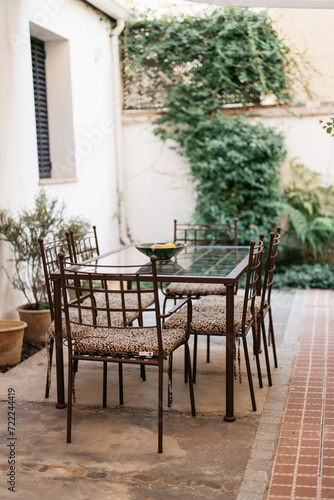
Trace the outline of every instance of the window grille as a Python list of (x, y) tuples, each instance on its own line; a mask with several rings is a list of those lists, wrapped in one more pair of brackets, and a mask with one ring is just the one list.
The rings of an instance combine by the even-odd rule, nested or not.
[(35, 38), (31, 37), (31, 50), (33, 75), (34, 95), (36, 126), (38, 153), (39, 175), (40, 178), (51, 178), (51, 168), (49, 142), (48, 118), (47, 105), (46, 81), (45, 62), (45, 53), (44, 42)]

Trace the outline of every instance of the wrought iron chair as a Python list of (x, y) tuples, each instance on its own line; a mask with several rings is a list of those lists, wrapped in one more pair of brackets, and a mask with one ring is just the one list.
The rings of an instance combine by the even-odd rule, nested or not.
[(94, 257), (100, 255), (96, 228), (95, 224), (92, 228), (92, 231), (83, 233), (75, 234), (73, 230), (69, 230), (69, 233), (73, 256), (75, 262), (79, 263)]
[[(255, 241), (250, 241), (249, 263), (247, 268), (247, 272), (245, 290), (245, 295), (240, 300), (235, 300), (234, 307), (234, 327), (235, 339), (238, 339), (238, 360), (240, 364), (240, 355), (239, 349), (240, 339), (242, 339), (253, 411), (256, 411), (256, 405), (251, 371), (246, 336), (250, 329), (252, 329), (253, 337), (254, 354), (256, 359), (257, 370), (259, 382), (259, 386), (263, 388), (258, 349), (258, 330), (257, 317), (259, 309), (259, 303), (256, 307), (256, 299), (258, 280), (260, 280), (261, 262), (263, 251), (263, 234), (261, 234), (259, 243), (256, 247)], [(195, 383), (196, 375), (197, 335), (203, 335), (209, 336), (212, 335), (226, 336), (226, 319), (227, 313), (225, 299), (217, 296), (208, 296), (199, 299), (193, 306), (193, 314), (189, 332), (195, 336), (193, 370), (193, 380)], [(164, 328), (186, 328), (186, 318), (182, 309), (164, 323)], [(239, 376), (241, 381), (240, 365), (239, 366)], [(235, 344), (235, 357), (237, 352)], [(235, 368), (235, 376), (238, 375)]]
[[(47, 365), (47, 374), (46, 381), (45, 398), (49, 397), (51, 382), (52, 361), (55, 335), (54, 308), (54, 293), (52, 280), (50, 279), (51, 273), (59, 270), (58, 253), (64, 254), (66, 260), (73, 262), (80, 257), (85, 257), (91, 254), (92, 248), (86, 245), (86, 249), (90, 254), (85, 254), (81, 251), (77, 252), (75, 260), (71, 242), (71, 237), (70, 232), (66, 232), (66, 238), (45, 243), (43, 238), (39, 239), (40, 248), (45, 280), (46, 289), (48, 298), (52, 321), (46, 333)], [(153, 302), (153, 298), (152, 294), (148, 293), (142, 296), (143, 306), (148, 307)], [(130, 323), (138, 319), (138, 315), (134, 312), (128, 315), (128, 319)], [(62, 327), (63, 337), (66, 338), (66, 333), (65, 318), (62, 314)], [(94, 296), (97, 303), (105, 299), (96, 293)], [(123, 398), (122, 385), (120, 385), (120, 404), (123, 404)], [(82, 333), (79, 326), (74, 335), (81, 337)], [(118, 298), (115, 294), (114, 299), (119, 305), (121, 299), (119, 293)], [(141, 376), (145, 381), (145, 372), (141, 372)], [(137, 306), (133, 303), (128, 305)], [(83, 247), (78, 246), (79, 250)], [(96, 228), (94, 232), (96, 236)], [(96, 250), (98, 253), (98, 245)], [(130, 296), (127, 300), (131, 300)]]
[[(217, 245), (225, 246), (229, 245), (238, 246), (238, 220), (236, 217), (233, 222), (229, 223), (201, 224), (188, 224), (180, 223), (174, 220), (174, 242), (180, 241), (197, 246), (219, 246)], [(168, 299), (173, 299), (174, 303), (182, 298), (187, 297), (194, 299), (198, 299), (203, 296), (212, 295), (226, 295), (226, 285), (216, 284), (176, 283), (171, 282), (163, 292), (165, 296), (163, 307), (165, 313), (166, 303)], [(207, 362), (210, 363), (210, 336), (207, 339)]]
[[(100, 255), (96, 226), (94, 225), (91, 232), (75, 234), (73, 230), (69, 230), (69, 234), (74, 260), (77, 264), (96, 256)], [(147, 293), (142, 297), (143, 301), (142, 307), (149, 307), (153, 303), (154, 299), (152, 294)], [(141, 364), (140, 369), (141, 378), (145, 381), (146, 379), (145, 366)], [(141, 324), (142, 319), (140, 316), (133, 319), (137, 319), (139, 324)], [(119, 365), (120, 371), (120, 378), (121, 376), (122, 365)], [(131, 301), (132, 297), (129, 296), (126, 300)], [(135, 307), (137, 304), (128, 304)], [(99, 298), (103, 301), (104, 297)], [(96, 300), (99, 300), (98, 295)]]
[[(273, 321), (272, 317), (271, 296), (271, 292), (274, 279), (274, 274), (276, 267), (276, 258), (278, 254), (278, 246), (280, 242), (280, 237), (281, 227), (277, 226), (276, 232), (271, 232), (270, 234), (262, 288), (260, 286), (262, 281), (258, 280), (258, 295), (255, 299), (255, 310), (258, 316), (257, 323), (259, 332), (258, 339), (258, 350), (259, 350), (261, 338), (260, 332), (262, 332), (262, 338), (266, 364), (266, 368), (268, 380), (268, 385), (272, 387), (272, 381), (269, 356), (268, 345), (272, 344), (273, 349), (274, 365), (276, 369), (278, 366)], [(225, 299), (216, 297), (207, 297), (201, 301), (197, 308), (208, 307), (225, 307)], [(268, 341), (267, 339), (264, 318), (269, 312), (269, 320)], [(235, 304), (242, 304), (243, 297), (237, 295), (234, 300)], [(193, 364), (195, 371), (196, 367), (196, 357)], [(197, 345), (195, 341), (194, 353), (196, 351)], [(197, 379), (194, 374), (194, 381)]]
[[(138, 272), (138, 266), (126, 266), (126, 272), (115, 266), (104, 266), (79, 264), (70, 264), (60, 255), (61, 278), (69, 349), (68, 377), (67, 442), (71, 442), (72, 396), (75, 400), (73, 360), (103, 361), (103, 407), (107, 405), (107, 363), (112, 362), (121, 365), (125, 363), (154, 366), (158, 367), (158, 452), (162, 454), (163, 418), (163, 362), (179, 347), (184, 344), (186, 355), (192, 416), (196, 416), (188, 342), (190, 332), (189, 327), (191, 320), (192, 307), (189, 299), (183, 300), (165, 315), (161, 315), (160, 310), (155, 256), (151, 257), (151, 263), (147, 265), (147, 270)], [(143, 280), (152, 282), (151, 292), (154, 296), (154, 304), (150, 311), (155, 313), (155, 326), (129, 326), (127, 316), (135, 311), (138, 316), (143, 316), (148, 310), (142, 307), (142, 295), (148, 291), (140, 287)], [(162, 317), (169, 317), (177, 310), (186, 304), (185, 311), (187, 322), (186, 328), (161, 332)], [(92, 294), (94, 280), (102, 285), (96, 292), (105, 295), (104, 306), (96, 304), (95, 300), (89, 300)], [(113, 297), (118, 291), (108, 288), (108, 281), (116, 281), (120, 282), (121, 303), (115, 307)], [(73, 338), (73, 331), (79, 326), (87, 329), (87, 334), (81, 338)], [(137, 307), (133, 310), (127, 306), (127, 296), (136, 296)], [(137, 289), (129, 289), (125, 286), (128, 281), (135, 281)], [(115, 327), (114, 316), (120, 317), (119, 325)], [(72, 301), (67, 300), (71, 293), (76, 297)]]
[[(268, 382), (271, 387), (272, 382), (268, 349), (268, 345), (272, 344), (273, 349), (274, 365), (276, 369), (278, 366), (273, 321), (272, 315), (271, 296), (272, 287), (274, 280), (274, 274), (276, 267), (276, 258), (278, 254), (278, 246), (280, 242), (280, 237), (281, 227), (277, 226), (276, 232), (271, 232), (270, 235), (268, 250), (266, 264), (262, 288), (260, 308), (258, 314), (258, 323), (261, 330), (265, 356)], [(265, 323), (264, 319), (268, 313), (269, 318), (268, 343), (266, 334)]]
[(50, 310), (52, 322), (46, 334), (46, 344), (48, 361), (46, 383), (45, 398), (49, 398), (49, 392), (51, 384), (51, 371), (53, 352), (55, 331), (54, 318), (54, 304), (53, 295), (54, 297), (53, 283), (50, 277), (51, 273), (59, 269), (58, 254), (61, 252), (64, 256), (65, 260), (73, 261), (73, 256), (69, 239), (67, 234), (67, 238), (52, 241), (48, 243), (44, 243), (44, 239), (40, 237), (39, 241), (41, 256), (45, 279), (45, 284)]

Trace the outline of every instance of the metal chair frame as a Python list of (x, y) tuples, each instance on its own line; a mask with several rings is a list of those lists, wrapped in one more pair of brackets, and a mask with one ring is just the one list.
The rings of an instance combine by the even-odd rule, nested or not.
[(74, 230), (69, 230), (70, 239), (74, 261), (78, 263), (87, 260), (96, 256), (100, 255), (96, 228), (95, 224), (92, 228), (92, 231), (84, 233), (74, 234)]
[[(238, 220), (236, 217), (232, 223), (223, 223), (201, 224), (187, 224), (178, 222), (174, 219), (174, 242), (180, 241), (197, 246), (219, 245), (224, 246), (231, 244), (237, 247), (238, 241), (238, 234), (237, 230)], [(233, 236), (229, 236), (232, 229), (234, 230)]]
[[(44, 238), (39, 238), (39, 242), (42, 262), (45, 278), (45, 283), (52, 321), (54, 320), (54, 314), (53, 283), (50, 279), (51, 273), (59, 269), (59, 263), (58, 254), (61, 253), (64, 255), (66, 260), (73, 261), (73, 256), (69, 237), (69, 233), (66, 233), (66, 238), (61, 239), (50, 242), (44, 242)], [(48, 366), (46, 381), (45, 398), (49, 397), (50, 382), (49, 377), (49, 368)], [(49, 349), (50, 363), (52, 365), (54, 338), (51, 336)]]
[[(276, 369), (278, 366), (273, 322), (271, 302), (271, 293), (274, 280), (274, 274), (276, 267), (276, 260), (278, 253), (278, 246), (280, 242), (280, 237), (281, 227), (277, 226), (276, 232), (271, 232), (269, 242), (266, 265), (262, 288), (260, 310), (258, 314), (258, 320), (262, 333), (262, 337), (265, 355), (268, 380), (269, 386), (272, 386), (272, 381), (268, 349), (268, 344), (272, 343), (273, 349), (274, 365)], [(265, 318), (268, 313), (269, 317), (268, 342), (267, 341), (265, 322)]]
[[(163, 363), (164, 359), (162, 333), (161, 328), (162, 319), (169, 317), (179, 308), (187, 304), (187, 311), (188, 325), (184, 339), (179, 346), (184, 344), (189, 381), (189, 387), (192, 417), (196, 415), (188, 342), (190, 331), (189, 327), (192, 313), (191, 300), (185, 299), (175, 306), (169, 313), (162, 315), (160, 311), (156, 265), (156, 256), (151, 257), (151, 265), (147, 265), (149, 271), (137, 273), (138, 266), (125, 266), (126, 272), (118, 266), (103, 266), (72, 263), (65, 262), (64, 257), (60, 253), (59, 258), (68, 343), (68, 391), (67, 420), (67, 443), (71, 442), (72, 406), (72, 393), (74, 378), (73, 364), (75, 360), (86, 360), (103, 362), (103, 407), (107, 405), (107, 362), (114, 362), (121, 366), (125, 363), (154, 366), (158, 367), (158, 452), (162, 454), (163, 424)], [(116, 336), (121, 331), (125, 332), (130, 329), (132, 333), (139, 330), (152, 329), (152, 325), (148, 327), (140, 326), (135, 327), (127, 325), (127, 312), (135, 311), (126, 307), (126, 296), (130, 294), (137, 296), (138, 308), (135, 308), (140, 318), (148, 310), (141, 307), (141, 295), (148, 292), (146, 288), (141, 288), (141, 281), (149, 281), (154, 284), (151, 291), (154, 295), (154, 305), (149, 312), (155, 311), (155, 330), (157, 337), (157, 353), (151, 352), (139, 352), (138, 357), (127, 353), (126, 346), (121, 354), (114, 354), (106, 351), (98, 353), (90, 346), (87, 354), (81, 354), (76, 351), (78, 344), (76, 340), (72, 341), (71, 330), (71, 324), (77, 324), (97, 328), (109, 333), (114, 332)], [(108, 281), (116, 281), (120, 282), (121, 306), (112, 307), (110, 298), (112, 294), (120, 292), (108, 288)], [(105, 307), (97, 306), (94, 300), (82, 301), (83, 297), (92, 296), (96, 291), (105, 295)], [(123, 316), (123, 327), (113, 326), (111, 316), (114, 312)], [(136, 285), (135, 289), (124, 286), (130, 281), (135, 281)], [(93, 288), (93, 282), (101, 283), (101, 288), (97, 290)], [(68, 301), (69, 290), (76, 296), (72, 301)], [(76, 310), (76, 322), (70, 314), (71, 310)], [(98, 323), (98, 318), (103, 312), (103, 324)], [(86, 337), (84, 341), (89, 342), (90, 337)], [(90, 266), (93, 272), (87, 271)], [(172, 353), (174, 348), (170, 348)]]
[[(174, 242), (181, 241), (196, 246), (205, 246), (212, 245), (216, 246), (220, 245), (225, 246), (229, 245), (236, 246), (238, 245), (238, 218), (235, 218), (233, 222), (229, 223), (196, 224), (181, 223), (174, 219)], [(197, 301), (200, 297), (200, 294), (183, 295), (185, 294), (176, 295), (169, 295), (163, 290), (162, 283), (161, 286), (161, 291), (165, 296), (163, 304), (163, 312), (165, 312), (167, 300), (174, 300), (174, 304), (182, 298), (187, 297)], [(207, 363), (210, 363), (210, 336), (207, 339)], [(237, 288), (234, 292), (237, 293)]]
[[(261, 389), (263, 386), (262, 377), (259, 357), (258, 342), (259, 332), (258, 330), (257, 315), (255, 307), (255, 302), (257, 294), (259, 280), (261, 280), (261, 270), (263, 250), (263, 240), (264, 236), (261, 232), (259, 240), (259, 244), (257, 246), (254, 240), (250, 242), (249, 263), (247, 269), (245, 292), (243, 304), (243, 311), (242, 315), (241, 328), (235, 336), (242, 339), (249, 385), (253, 411), (256, 411), (256, 406), (254, 390), (250, 365), (246, 335), (252, 327), (253, 339), (253, 348), (256, 361), (259, 386)], [(197, 352), (197, 339), (198, 335), (194, 333), (193, 370), (193, 381), (195, 384), (196, 378)], [(246, 322), (248, 308), (250, 308), (252, 315), (250, 321)], [(210, 333), (206, 335), (210, 337)]]

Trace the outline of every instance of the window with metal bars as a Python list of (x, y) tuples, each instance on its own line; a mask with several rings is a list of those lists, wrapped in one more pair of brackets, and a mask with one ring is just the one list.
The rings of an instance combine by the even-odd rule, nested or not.
[(34, 94), (35, 110), (36, 126), (38, 153), (39, 175), (40, 178), (51, 178), (51, 164), (50, 159), (49, 136), (47, 101), (45, 62), (45, 53), (44, 42), (31, 36), (31, 49), (33, 76)]

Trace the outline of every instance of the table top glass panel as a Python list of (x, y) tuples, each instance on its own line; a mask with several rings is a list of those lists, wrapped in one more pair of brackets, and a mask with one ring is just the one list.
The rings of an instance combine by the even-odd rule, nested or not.
[[(157, 271), (159, 276), (172, 276), (178, 280), (183, 281), (191, 277), (203, 277), (216, 278), (227, 277), (249, 254), (249, 247), (236, 247), (202, 246), (198, 247), (190, 246), (168, 261), (157, 261)], [(138, 265), (138, 269), (119, 269), (119, 272), (144, 272), (148, 270), (144, 265), (150, 263), (150, 258), (142, 254), (133, 246), (118, 250), (120, 251), (112, 252), (100, 256), (98, 260), (94, 260), (90, 263), (96, 263), (100, 266), (129, 266)], [(115, 270), (106, 268), (98, 270), (102, 272), (115, 272)], [(88, 267), (83, 271), (89, 271)]]

